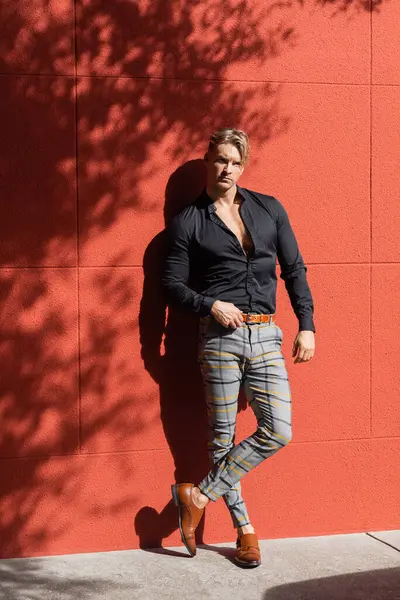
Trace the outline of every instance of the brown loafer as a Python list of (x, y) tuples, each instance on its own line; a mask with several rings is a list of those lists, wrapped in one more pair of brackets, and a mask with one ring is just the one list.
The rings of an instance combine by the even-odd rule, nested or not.
[(246, 568), (256, 567), (261, 564), (261, 558), (260, 551), (256, 534), (252, 533), (244, 534), (237, 538), (236, 546), (237, 548), (234, 560), (239, 565)]
[(204, 512), (204, 508), (202, 509), (198, 508), (193, 502), (191, 498), (191, 492), (194, 485), (190, 483), (173, 484), (171, 487), (173, 499), (175, 504), (178, 508), (179, 528), (181, 533), (181, 537), (183, 542), (191, 556), (195, 556), (196, 554), (195, 530), (199, 523)]

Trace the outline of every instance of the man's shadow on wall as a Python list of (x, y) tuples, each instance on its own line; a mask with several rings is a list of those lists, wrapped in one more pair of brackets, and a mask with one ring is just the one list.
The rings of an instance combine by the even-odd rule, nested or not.
[[(197, 360), (198, 315), (167, 306), (161, 280), (164, 261), (167, 249), (167, 237), (165, 229), (151, 241), (144, 254), (144, 284), (139, 316), (139, 324), (142, 358), (146, 369), (159, 385), (161, 416), (165, 436), (174, 460), (176, 482), (199, 482), (210, 468), (207, 452), (207, 439), (206, 435), (207, 421), (202, 379)], [(164, 212), (165, 224), (198, 197), (205, 186), (205, 169), (203, 160), (191, 160), (179, 167), (171, 176), (166, 187)], [(148, 506), (141, 508), (135, 518), (135, 529), (140, 541), (140, 548), (160, 548), (164, 539), (177, 529), (177, 509), (171, 499), (159, 514), (155, 508)], [(204, 518), (196, 530), (196, 544), (203, 544)]]

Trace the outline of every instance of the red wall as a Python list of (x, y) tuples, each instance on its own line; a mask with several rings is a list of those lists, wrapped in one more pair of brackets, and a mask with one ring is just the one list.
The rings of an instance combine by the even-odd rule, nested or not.
[[(219, 1), (147, 1), (63, 0), (10, 1), (3, 3), (0, 30), (1, 205), (0, 232), (1, 321), (0, 542), (2, 557), (81, 552), (180, 544), (169, 488), (173, 480), (200, 479), (208, 465), (204, 453), (205, 415), (201, 384), (195, 361), (195, 320), (171, 312), (165, 344), (161, 344), (165, 313), (158, 277), (163, 255), (163, 219), (190, 201), (201, 188), (203, 179), (200, 161), (209, 132), (223, 125), (247, 130), (252, 140), (252, 159), (241, 184), (277, 196), (288, 209), (306, 263), (316, 306), (317, 354), (309, 365), (292, 365), (290, 353), (297, 326), (284, 289), (279, 288), (278, 309), (294, 400), (294, 441), (244, 479), (244, 493), (259, 536), (265, 538), (400, 528), (399, 310), (400, 262), (399, 146), (400, 116), (400, 10), (393, 0)], [(221, 501), (208, 509), (202, 533), (207, 543), (235, 539), (228, 513)], [(255, 424), (250, 410), (240, 411), (238, 436), (249, 433)]]

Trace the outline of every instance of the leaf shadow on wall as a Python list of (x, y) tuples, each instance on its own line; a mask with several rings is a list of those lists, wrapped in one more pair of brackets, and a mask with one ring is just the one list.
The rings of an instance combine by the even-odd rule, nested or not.
[[(41, 20), (35, 7), (16, 2), (6, 7), (7, 39), (1, 58), (0, 102), (3, 125), (0, 156), (2, 196), (0, 261), (1, 265), (1, 348), (2, 371), (0, 408), (3, 426), (0, 447), (3, 468), (9, 474), (1, 479), (0, 520), (3, 557), (40, 553), (67, 538), (77, 512), (88, 527), (105, 513), (126, 521), (137, 499), (132, 487), (135, 475), (128, 451), (113, 462), (113, 453), (132, 450), (154, 420), (154, 397), (144, 385), (141, 362), (131, 350), (137, 343), (140, 293), (128, 267), (141, 261), (140, 234), (132, 241), (131, 225), (158, 213), (158, 206), (146, 201), (146, 183), (153, 175), (147, 171), (155, 151), (173, 131), (177, 143), (169, 144), (165, 157), (169, 164), (177, 164), (211, 127), (240, 122), (260, 142), (288, 126), (275, 107), (276, 91), (268, 84), (237, 88), (223, 79), (226, 61), (239, 61), (257, 51), (267, 56), (269, 49), (254, 26), (251, 41), (223, 52), (223, 32), (217, 60), (207, 47), (186, 42), (188, 52), (215, 82), (177, 80), (81, 77), (77, 82), (77, 107), (73, 78), (64, 75), (73, 73), (71, 34), (73, 30), (72, 11), (54, 15), (44, 6)], [(135, 45), (149, 68), (158, 58), (166, 30), (172, 41), (192, 27), (190, 11), (186, 9), (181, 19), (161, 22), (139, 15), (135, 4), (93, 2), (86, 6), (89, 16), (78, 16), (79, 67), (89, 54), (93, 63), (99, 62), (107, 47), (108, 67), (117, 69), (121, 60), (132, 64), (125, 53)], [(94, 540), (90, 531), (80, 536), (86, 550), (107, 547), (108, 539)], [(109, 452), (109, 487), (103, 489), (101, 473), (107, 463), (97, 452)], [(247, 21), (234, 29), (240, 40), (253, 22), (250, 7)], [(128, 219), (126, 236), (114, 241), (113, 230)], [(80, 309), (79, 322), (80, 346), (78, 350), (77, 269), (79, 251), (79, 276)], [(166, 48), (159, 64), (170, 65), (176, 52)], [(146, 32), (145, 38), (133, 36), (131, 24)], [(118, 34), (117, 39), (107, 39), (110, 23)], [(218, 8), (220, 23), (226, 14)], [(76, 141), (79, 161), (76, 174)], [(92, 490), (103, 490), (96, 499)], [(32, 70), (43, 75), (19, 72)], [(249, 107), (254, 99), (258, 110)]]
[[(140, 291), (126, 268), (141, 263), (143, 253), (141, 224), (161, 212), (158, 204), (149, 202), (146, 191), (152, 184), (154, 157), (160, 148), (168, 165), (181, 163), (203, 140), (205, 131), (234, 124), (245, 129), (256, 143), (263, 143), (289, 129), (289, 119), (279, 110), (279, 85), (227, 81), (227, 68), (257, 57), (261, 63), (282, 53), (291, 45), (292, 31), (284, 23), (262, 30), (250, 2), (187, 1), (178, 12), (172, 3), (159, 0), (141, 8), (136, 2), (77, 1), (76, 28), (72, 2), (37, 2), (30, 5), (20, 0), (2, 6), (0, 49), (0, 114), (2, 118), (0, 235), (1, 319), (0, 355), (2, 363), (0, 407), (2, 426), (0, 457), (7, 476), (0, 481), (0, 519), (1, 555), (10, 556), (39, 552), (60, 540), (63, 548), (77, 512), (83, 525), (98, 517), (128, 519), (138, 499), (131, 490), (135, 475), (128, 453), (120, 453), (117, 465), (111, 459), (107, 477), (115, 478), (105, 490), (95, 453), (131, 451), (156, 421), (153, 409), (159, 400), (144, 387), (140, 359), (130, 350), (137, 342)], [(162, 411), (166, 414), (172, 401), (174, 378), (163, 382)], [(92, 540), (90, 526), (84, 541), (86, 550), (108, 546), (105, 537)], [(178, 448), (178, 427), (165, 422), (166, 437)], [(199, 404), (197, 418), (205, 420), (199, 393), (199, 375), (192, 372)], [(195, 338), (195, 327), (189, 320), (178, 329), (185, 332), (189, 341)], [(214, 43), (195, 32), (193, 13)], [(367, 7), (366, 2), (337, 0), (336, 6)], [(81, 268), (79, 274), (80, 305), (78, 350), (77, 263)], [(181, 478), (189, 463), (177, 458)], [(282, 2), (269, 2), (269, 8), (279, 10)], [(74, 29), (78, 51), (75, 57)]]

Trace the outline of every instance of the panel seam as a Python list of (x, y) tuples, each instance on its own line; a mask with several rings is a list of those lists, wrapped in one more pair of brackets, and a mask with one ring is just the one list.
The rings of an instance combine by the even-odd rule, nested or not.
[(398, 552), (400, 552), (400, 548), (395, 546), (388, 542), (377, 537), (371, 533), (370, 532), (366, 532), (366, 535), (382, 544), (387, 546), (393, 549)]
[(373, 176), (372, 172), (373, 164), (372, 150), (373, 150), (372, 128), (373, 110), (373, 90), (372, 86), (373, 74), (373, 0), (370, 0), (370, 146), (369, 150), (370, 154), (370, 176), (369, 180), (370, 194), (370, 264), (369, 275), (370, 279), (369, 283), (370, 289), (369, 310), (370, 314), (369, 333), (369, 346), (370, 392), (370, 436), (372, 439), (373, 425), (373, 358), (372, 354), (373, 350), (373, 296), (372, 298), (373, 288), (372, 282), (373, 274), (373, 196), (372, 192)]
[[(59, 72), (49, 73), (27, 72), (22, 71), (10, 73), (0, 72), (0, 77), (26, 77), (30, 76), (39, 77), (46, 77), (50, 78), (59, 77), (75, 80), (79, 77), (81, 79), (129, 79), (141, 81), (179, 81), (195, 83), (200, 82), (206, 83), (210, 82), (223, 83), (266, 83), (294, 85), (318, 85), (362, 87), (367, 88), (371, 85), (369, 82), (363, 83), (347, 82), (313, 81), (266, 79), (243, 79), (193, 78), (134, 75), (123, 74), (119, 75), (105, 74), (103, 75), (94, 73), (86, 74), (77, 74), (75, 64), (74, 73), (63, 73)], [(400, 87), (400, 83), (373, 83), (372, 86), (377, 87)]]
[[(105, 456), (123, 455), (143, 453), (146, 452), (170, 452), (170, 448), (167, 446), (164, 447), (139, 449), (97, 452), (76, 452), (61, 454), (23, 455), (0, 456), (0, 462), (10, 460), (35, 460), (67, 458), (79, 457), (80, 458), (86, 457)], [(311, 444), (318, 445), (333, 443), (340, 443), (347, 444), (350, 442), (365, 442), (377, 440), (400, 440), (400, 436), (376, 436), (372, 438), (368, 437), (358, 438), (340, 438), (328, 440), (315, 440), (293, 441), (289, 442), (291, 446)]]
[(79, 266), (80, 262), (79, 239), (80, 220), (79, 219), (79, 183), (78, 146), (79, 145), (78, 132), (78, 105), (77, 82), (77, 12), (76, 1), (74, 0), (74, 29), (74, 89), (75, 111), (75, 169), (76, 217), (76, 252), (77, 296), (77, 334), (78, 338), (77, 342), (78, 356), (77, 368), (78, 386), (78, 452), (82, 453), (82, 421), (81, 380), (81, 330), (80, 307), (80, 275)]

